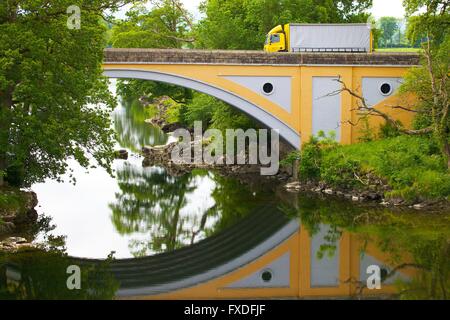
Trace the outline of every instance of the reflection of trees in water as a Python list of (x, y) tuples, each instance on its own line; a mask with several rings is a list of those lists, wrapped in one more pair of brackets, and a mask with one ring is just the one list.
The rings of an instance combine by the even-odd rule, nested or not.
[(216, 215), (214, 208), (208, 208), (198, 216), (198, 212), (187, 212), (188, 199), (196, 189), (196, 176), (187, 174), (182, 176), (176, 177), (169, 176), (164, 170), (156, 168), (140, 168), (127, 165), (117, 171), (117, 176), (121, 192), (116, 194), (116, 201), (111, 205), (113, 222), (116, 228), (121, 234), (148, 233), (151, 238), (148, 242), (133, 241), (131, 244), (136, 254), (141, 255), (147, 254), (149, 250), (155, 252), (170, 251), (192, 242), (206, 227), (207, 219)]
[(160, 129), (145, 123), (146, 118), (145, 110), (138, 100), (133, 100), (131, 101), (122, 101), (122, 107), (117, 108), (113, 114), (114, 127), (116, 134), (116, 138), (120, 146), (128, 149), (134, 152), (137, 152), (141, 150), (144, 145), (162, 145), (166, 143), (167, 137)]
[[(0, 299), (15, 299), (19, 300), (28, 299), (37, 300), (46, 299), (79, 299), (83, 300), (90, 299), (113, 299), (116, 292), (119, 286), (109, 269), (110, 258), (99, 264), (81, 264), (66, 255), (65, 250), (51, 249), (41, 249), (23, 250), (16, 253), (12, 253), (0, 252)], [(80, 278), (81, 288), (76, 290), (70, 290), (67, 286), (68, 277), (71, 276), (67, 272), (69, 266), (76, 265), (80, 267)]]
[[(149, 234), (149, 239), (144, 241), (135, 240), (131, 241), (130, 246), (134, 255), (139, 256), (146, 255), (152, 252), (170, 251), (192, 243), (217, 232), (231, 225), (248, 213), (259, 203), (268, 197), (259, 192), (253, 192), (234, 180), (221, 177), (207, 171), (195, 170), (191, 173), (176, 177), (168, 175), (163, 169), (155, 168), (140, 168), (128, 164), (117, 170), (117, 178), (121, 191), (117, 193), (115, 202), (111, 204), (113, 222), (118, 232), (123, 235), (136, 233)], [(213, 204), (205, 208), (203, 203), (190, 203), (196, 190), (207, 178), (214, 181), (214, 188), (212, 192)]]
[(386, 264), (392, 266), (391, 270), (381, 278), (383, 282), (394, 276), (396, 271), (413, 271), (414, 275), (409, 281), (397, 279), (396, 282), (400, 299), (449, 299), (450, 291), (450, 234), (449, 215), (444, 213), (436, 214), (402, 211), (398, 210), (394, 212), (390, 209), (377, 206), (359, 206), (347, 201), (326, 199), (305, 195), (291, 196), (290, 203), (286, 202), (281, 206), (283, 211), (292, 217), (299, 217), (303, 226), (313, 235), (317, 233), (322, 223), (330, 226), (328, 234), (317, 256), (323, 256), (325, 252), (331, 253), (344, 232), (349, 232), (362, 242), (361, 253), (365, 253), (368, 245), (372, 244), (386, 255)]

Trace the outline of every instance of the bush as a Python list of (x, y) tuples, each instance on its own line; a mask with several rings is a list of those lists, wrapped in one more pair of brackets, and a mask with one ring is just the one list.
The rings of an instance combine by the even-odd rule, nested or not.
[(313, 136), (311, 137), (309, 142), (303, 145), (301, 152), (299, 174), (301, 180), (315, 180), (320, 179), (322, 164), (323, 155), (327, 150), (331, 150), (339, 146), (335, 140), (335, 134), (332, 132), (330, 132), (328, 138), (323, 131), (320, 131), (317, 137)]
[(335, 186), (358, 188), (366, 187), (357, 180), (356, 176), (362, 176), (369, 172), (387, 182), (391, 189), (385, 196), (390, 197), (400, 197), (410, 201), (429, 199), (444, 199), (450, 197), (450, 175), (447, 169), (446, 162), (441, 154), (438, 146), (433, 139), (426, 137), (401, 136), (370, 142), (324, 149), (319, 147), (320, 153), (310, 145), (305, 145), (302, 151), (302, 172), (305, 176), (314, 178)]
[(338, 152), (333, 152), (325, 155), (322, 162), (322, 169), (320, 173), (320, 178), (325, 182), (330, 185), (337, 187), (344, 188), (352, 188), (361, 183), (355, 178), (362, 172), (359, 161), (352, 159), (348, 159), (344, 153)]
[(203, 94), (195, 93), (193, 98), (191, 102), (183, 107), (180, 111), (180, 122), (181, 122), (190, 127), (193, 127), (195, 121), (202, 121), (203, 128), (207, 128), (212, 121), (214, 110), (221, 102), (213, 97)]

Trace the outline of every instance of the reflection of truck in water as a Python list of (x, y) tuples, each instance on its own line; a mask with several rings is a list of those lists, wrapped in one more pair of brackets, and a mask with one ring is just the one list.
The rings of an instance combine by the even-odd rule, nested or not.
[(369, 24), (293, 24), (279, 25), (274, 28), (268, 33), (263, 51), (270, 52), (372, 52), (372, 33)]

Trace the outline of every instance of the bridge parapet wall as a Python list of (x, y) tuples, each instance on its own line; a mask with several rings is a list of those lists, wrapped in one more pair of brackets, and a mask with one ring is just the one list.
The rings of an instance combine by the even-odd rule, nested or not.
[(419, 55), (415, 53), (303, 53), (267, 53), (260, 51), (242, 51), (208, 50), (158, 49), (106, 49), (104, 53), (105, 60), (104, 64), (134, 63), (151, 64), (210, 64), (243, 65), (341, 65), (369, 66), (371, 65), (378, 66), (413, 66), (419, 64)]

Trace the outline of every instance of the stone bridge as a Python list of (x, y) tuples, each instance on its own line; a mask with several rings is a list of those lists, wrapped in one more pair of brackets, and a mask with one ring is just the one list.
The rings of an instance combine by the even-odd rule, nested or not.
[[(339, 78), (345, 82), (347, 87), (364, 96), (368, 104), (388, 112), (406, 125), (411, 122), (412, 116), (408, 112), (388, 107), (400, 103), (409, 104), (414, 102), (409, 98), (402, 97), (400, 102), (396, 92), (407, 69), (419, 64), (419, 54), (409, 53), (267, 53), (260, 51), (240, 51), (161, 49), (106, 49), (104, 53), (104, 65), (105, 75), (112, 78), (140, 79), (164, 82), (189, 88), (215, 97), (233, 106), (249, 115), (267, 127), (279, 130), (280, 136), (296, 148), (300, 148), (302, 143), (321, 130), (326, 132), (334, 131), (339, 142), (348, 144), (358, 140), (360, 129), (348, 123), (356, 123), (358, 115), (355, 109), (358, 101), (347, 92), (339, 92), (340, 84), (335, 80)], [(382, 120), (373, 118), (370, 122), (370, 126), (378, 126)]]

